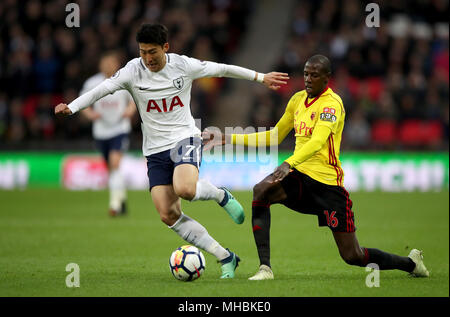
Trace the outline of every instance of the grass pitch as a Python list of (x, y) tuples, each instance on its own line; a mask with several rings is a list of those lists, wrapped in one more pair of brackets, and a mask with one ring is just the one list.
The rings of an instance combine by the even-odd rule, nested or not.
[[(168, 262), (171, 251), (186, 243), (161, 222), (147, 191), (129, 192), (129, 216), (111, 219), (107, 214), (108, 193), (87, 191), (73, 192), (57, 189), (29, 189), (24, 191), (0, 191), (0, 296), (29, 297), (129, 296), (138, 297), (283, 297), (449, 297), (449, 193), (352, 193), (358, 239), (362, 246), (371, 247), (406, 256), (411, 248), (424, 249), (424, 261), (432, 276), (427, 279), (412, 278), (402, 271), (380, 271), (380, 287), (367, 287), (365, 282), (368, 274), (365, 269), (347, 265), (340, 258), (329, 228), (318, 228), (316, 217), (297, 213), (279, 205), (272, 206), (272, 227), (271, 231), (272, 263), (275, 276), (274, 281), (250, 281), (246, 280), (258, 269), (258, 259), (251, 229), (251, 192), (233, 192), (246, 209), (246, 219), (243, 225), (236, 225), (215, 202), (183, 202), (182, 206), (185, 213), (201, 222), (215, 239), (238, 254), (242, 260), (234, 280), (219, 280), (220, 268), (214, 257), (206, 253), (206, 271), (201, 278), (193, 282), (181, 282), (174, 279), (169, 270)], [(66, 266), (70, 263), (77, 263), (80, 269), (80, 288), (66, 287)]]

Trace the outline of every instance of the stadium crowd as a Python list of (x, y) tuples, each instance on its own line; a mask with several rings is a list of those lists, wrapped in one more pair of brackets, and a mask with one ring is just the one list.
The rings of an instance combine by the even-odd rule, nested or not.
[(249, 119), (253, 126), (273, 126), (284, 111), (280, 104), (286, 104), (292, 94), (304, 88), (303, 79), (303, 65), (310, 56), (317, 54), (328, 55), (333, 65), (331, 86), (343, 99), (346, 110), (346, 120), (342, 149), (369, 150), (448, 150), (449, 90), (448, 1), (375, 1), (380, 7), (379, 27), (367, 27), (366, 18), (370, 13), (365, 11), (366, 4), (373, 2), (356, 0), (337, 1), (333, 0), (313, 1), (299, 0), (292, 15), (288, 39), (275, 69), (289, 73), (291, 77), (288, 87), (284, 87), (281, 94), (273, 94), (257, 89), (254, 105), (260, 111), (254, 111)]
[[(365, 6), (369, 1), (350, 0), (342, 1), (331, 0), (311, 1), (302, 0), (297, 2), (292, 14), (286, 43), (273, 69), (290, 73), (289, 84), (276, 93), (256, 87), (252, 93), (254, 101), (248, 118), (243, 118), (243, 126), (269, 127), (274, 125), (283, 113), (286, 102), (293, 93), (303, 88), (302, 68), (307, 57), (319, 53), (329, 56), (333, 65), (333, 78), (330, 85), (343, 99), (347, 114), (342, 147), (346, 149), (375, 149), (396, 150), (409, 149), (448, 150), (449, 89), (448, 0), (378, 1), (381, 15), (379, 27), (367, 28)], [(170, 51), (206, 60), (230, 63), (240, 44), (257, 1), (219, 0), (151, 0), (147, 1), (131, 0), (77, 1), (80, 9), (80, 28), (67, 28), (65, 6), (71, 1), (61, 0), (44, 1), (38, 0), (4, 0), (0, 4), (0, 148), (51, 148), (69, 138), (74, 141), (91, 139), (91, 125), (80, 116), (74, 120), (56, 118), (53, 113), (54, 106), (60, 102), (69, 102), (76, 98), (84, 81), (98, 71), (97, 64), (102, 52), (113, 49), (121, 51), (124, 62), (137, 56), (136, 29), (144, 22), (161, 22), (170, 29)], [(228, 90), (221, 79), (201, 79), (193, 86), (192, 105), (193, 115), (206, 121), (207, 127), (214, 115), (214, 103)], [(135, 118), (132, 147), (140, 148), (139, 118)]]

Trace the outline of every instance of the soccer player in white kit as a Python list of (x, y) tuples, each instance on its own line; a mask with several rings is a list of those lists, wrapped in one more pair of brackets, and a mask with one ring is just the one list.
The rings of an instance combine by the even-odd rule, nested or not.
[(137, 34), (136, 39), (139, 46), (140, 58), (135, 58), (111, 77), (69, 104), (58, 104), (55, 109), (55, 114), (71, 115), (106, 95), (122, 89), (127, 90), (133, 97), (141, 119), (141, 127), (143, 135), (143, 154), (147, 158), (148, 172), (151, 196), (162, 221), (187, 242), (213, 255), (220, 261), (222, 272), (221, 278), (233, 278), (240, 259), (235, 253), (221, 246), (200, 223), (184, 214), (181, 209), (181, 198), (189, 201), (204, 200), (214, 200), (222, 206), (234, 221), (239, 224), (243, 223), (245, 216), (242, 207), (226, 188), (218, 188), (204, 179), (199, 179), (199, 170), (202, 146), (201, 132), (196, 126), (190, 110), (191, 89), (193, 80), (204, 77), (226, 77), (258, 81), (275, 90), (287, 82), (287, 74), (275, 72), (264, 74), (240, 67), (195, 59), (168, 52), (169, 48), (167, 28), (160, 24), (143, 24)]
[[(107, 164), (108, 169), (109, 207), (109, 213), (111, 216), (124, 215), (127, 209), (126, 202), (126, 185), (120, 170), (120, 165), (123, 154), (128, 148), (129, 144), (129, 140), (128, 136), (131, 130), (131, 118), (136, 112), (136, 107), (130, 94), (125, 90), (119, 90), (98, 100), (90, 107), (85, 108), (81, 113), (88, 119), (93, 122), (92, 131), (97, 146)], [(114, 51), (106, 52), (100, 59), (99, 66), (100, 72), (89, 78), (85, 82), (79, 95), (82, 95), (102, 83), (105, 79), (110, 77), (116, 73), (120, 67), (120, 59), (118, 53)]]

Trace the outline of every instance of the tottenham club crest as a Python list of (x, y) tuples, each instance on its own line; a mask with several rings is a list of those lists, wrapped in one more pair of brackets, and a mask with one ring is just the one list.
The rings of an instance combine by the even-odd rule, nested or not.
[(182, 77), (180, 77), (178, 78), (173, 80), (173, 83), (174, 87), (180, 90), (181, 90), (184, 84), (184, 81)]

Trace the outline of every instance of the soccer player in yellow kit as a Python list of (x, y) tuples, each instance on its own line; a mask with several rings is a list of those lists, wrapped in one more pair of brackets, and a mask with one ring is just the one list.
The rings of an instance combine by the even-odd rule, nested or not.
[[(380, 270), (395, 269), (406, 271), (417, 277), (427, 277), (429, 274), (423, 263), (422, 251), (412, 249), (408, 257), (399, 256), (376, 249), (360, 247), (355, 232), (354, 215), (352, 211), (352, 202), (343, 185), (344, 175), (339, 158), (342, 134), (344, 126), (345, 110), (341, 98), (327, 85), (331, 75), (331, 65), (327, 57), (320, 55), (314, 55), (305, 63), (304, 76), (305, 89), (293, 95), (289, 101), (284, 114), (275, 127), (269, 131), (250, 134), (233, 134), (229, 136), (223, 136), (221, 140), (212, 140), (211, 146), (228, 143), (250, 146), (266, 146), (280, 143), (293, 128), (295, 132), (296, 143), (294, 153), (279, 166), (270, 175), (254, 186), (252, 208), (252, 227), (260, 261), (259, 271), (249, 280), (262, 280), (274, 278), (270, 263), (270, 205), (279, 203), (301, 213), (317, 215), (319, 226), (327, 226), (331, 229), (342, 259), (350, 265), (365, 266), (370, 263), (376, 263)], [(203, 135), (207, 138), (208, 132)]]

